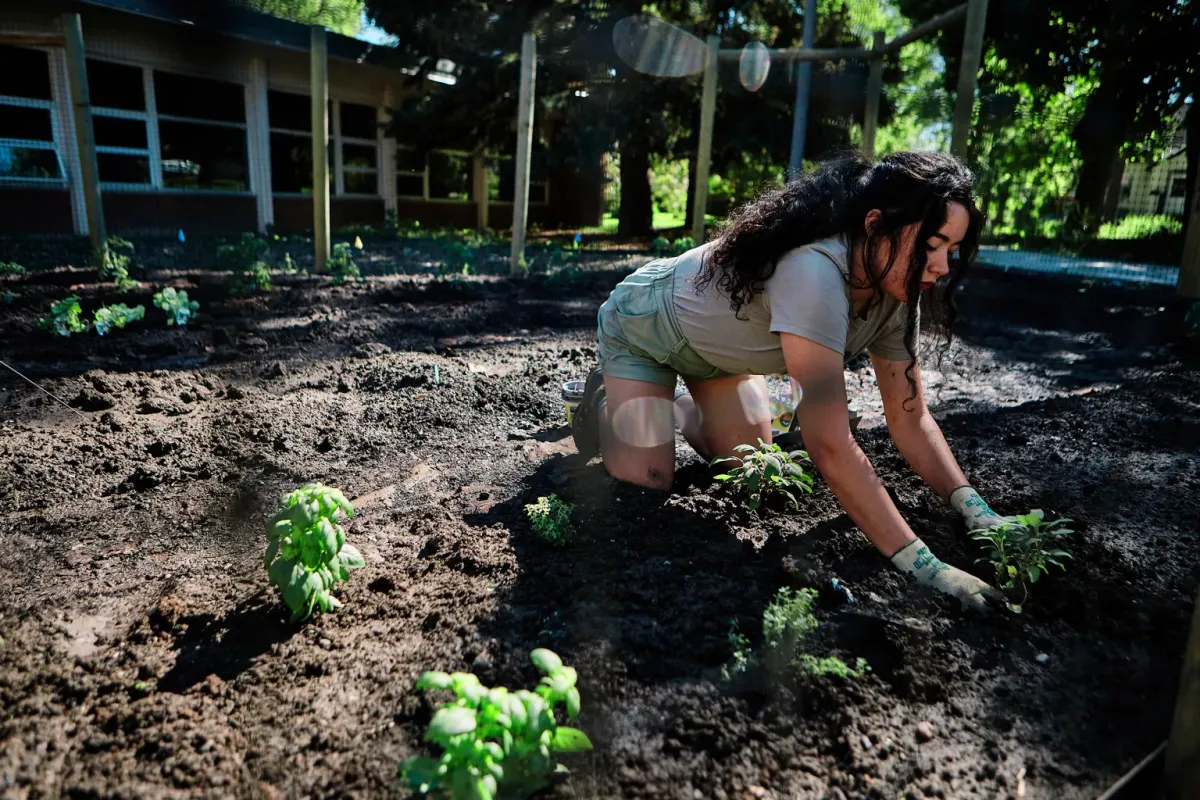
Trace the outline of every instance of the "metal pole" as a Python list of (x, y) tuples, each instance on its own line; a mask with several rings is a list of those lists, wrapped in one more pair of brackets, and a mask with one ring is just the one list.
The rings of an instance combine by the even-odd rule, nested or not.
[[(882, 89), (883, 69), (884, 65), (882, 56), (878, 56), (871, 59), (869, 73), (862, 139), (862, 151), (869, 157), (873, 157), (875, 152), (875, 141), (877, 129)], [(885, 32), (881, 31), (875, 31), (873, 49), (881, 51), (885, 38)]]
[(693, 215), (692, 238), (698, 246), (704, 241), (709, 176), (710, 172), (715, 108), (719, 74), (719, 60), (720, 40), (719, 36), (708, 36), (707, 43), (703, 83), (701, 117), (695, 177), (695, 184), (692, 188), (693, 194)]
[(1172, 800), (1194, 800), (1200, 796), (1200, 596), (1193, 615), (1188, 645), (1185, 653), (1171, 733), (1168, 742), (1165, 763), (1167, 796)]
[[(803, 162), (808, 115), (808, 109), (811, 85), (812, 65), (810, 61), (804, 60), (797, 65), (797, 72), (794, 115), (788, 177), (793, 178), (799, 175), (803, 168)], [(806, 50), (811, 50), (815, 36), (816, 0), (806, 0), (804, 9), (802, 46)]]
[(310, 86), (311, 98), (312, 132), (314, 238), (314, 271), (323, 272), (330, 255), (330, 215), (328, 143), (329, 124), (328, 105), (327, 41), (325, 28), (314, 24), (311, 28)]
[(523, 274), (526, 270), (523, 255), (527, 221), (530, 174), (530, 161), (532, 146), (536, 71), (536, 42), (533, 32), (526, 32), (522, 37), (518, 107), (517, 142), (510, 267), (511, 274)]
[(94, 263), (97, 267), (105, 267), (107, 252), (107, 239), (99, 178), (82, 31), (81, 19), (79, 13), (63, 14), (62, 21), (65, 40), (65, 51), (74, 116), (74, 123), (85, 205)]
[(969, 134), (971, 129), (977, 77), (983, 46), (983, 38), (986, 21), (988, 0), (969, 0), (965, 28), (963, 48), (959, 71), (952, 132), (951, 153), (960, 158), (966, 159)]

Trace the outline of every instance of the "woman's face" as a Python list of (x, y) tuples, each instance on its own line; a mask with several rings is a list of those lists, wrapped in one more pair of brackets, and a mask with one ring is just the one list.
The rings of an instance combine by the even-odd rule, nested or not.
[[(901, 249), (890, 271), (883, 277), (882, 286), (886, 293), (901, 302), (907, 302), (907, 284), (914, 246), (925, 247), (926, 261), (921, 283), (922, 293), (932, 288), (935, 282), (949, 273), (951, 259), (956, 253), (968, 230), (970, 218), (966, 208), (958, 203), (950, 203), (947, 207), (947, 219), (940, 229), (924, 242), (916, 242), (921, 226), (918, 222), (907, 226), (901, 236)], [(887, 263), (887, 250), (882, 250), (875, 266), (877, 270), (885, 270)], [(867, 217), (868, 225), (878, 218), (878, 212), (872, 210)]]

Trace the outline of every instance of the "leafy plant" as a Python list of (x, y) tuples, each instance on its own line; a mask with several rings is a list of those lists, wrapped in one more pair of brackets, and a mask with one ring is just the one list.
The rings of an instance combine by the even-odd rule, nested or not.
[(267, 525), (269, 544), (263, 560), (271, 581), (279, 590), (282, 598), (292, 612), (292, 622), (307, 619), (315, 608), (328, 612), (342, 605), (330, 592), (338, 583), (348, 580), (350, 571), (363, 567), (365, 562), (358, 550), (345, 542), (345, 532), (338, 523), (339, 515), (353, 516), (354, 508), (340, 490), (317, 483), (309, 483), (290, 493), (281, 500), (282, 509)]
[(58, 335), (68, 338), (71, 334), (84, 332), (89, 328), (88, 324), (82, 317), (82, 310), (77, 296), (72, 295), (52, 305), (49, 316), (41, 318), (38, 323), (39, 327), (54, 331)]
[(94, 312), (94, 321), (93, 325), (98, 335), (104, 336), (114, 328), (123, 329), (128, 323), (143, 319), (145, 314), (145, 306), (140, 304), (132, 308), (123, 303), (102, 307)]
[(335, 282), (340, 284), (349, 279), (357, 279), (361, 277), (360, 271), (351, 254), (351, 246), (347, 243), (338, 243), (333, 246), (331, 256), (328, 262), (328, 266)]
[(268, 259), (271, 246), (266, 240), (251, 232), (246, 232), (234, 243), (220, 246), (217, 251), (218, 259), (234, 273), (230, 291), (235, 294), (247, 295), (260, 291), (270, 291), (271, 287)]
[(590, 751), (593, 747), (585, 732), (558, 724), (555, 714), (558, 705), (564, 705), (568, 722), (575, 719), (580, 711), (580, 695), (576, 686), (577, 674), (552, 651), (535, 648), (530, 659), (544, 676), (534, 691), (484, 687), (473, 674), (463, 673), (424, 672), (415, 685), (420, 690), (451, 690), (456, 696), (436, 710), (424, 738), (443, 749), (440, 758), (414, 757), (401, 766), (401, 777), (414, 791), (458, 798), (527, 797), (550, 785), (553, 778), (568, 771), (555, 760), (554, 753)]
[(456, 240), (446, 242), (443, 246), (444, 255), (439, 268), (439, 274), (444, 274), (450, 272), (457, 272), (463, 275), (470, 274), (476, 260), (476, 249), (469, 243)]
[(733, 663), (723, 668), (722, 675), (726, 680), (748, 671), (763, 662), (776, 669), (798, 667), (803, 673), (813, 676), (833, 675), (842, 678), (860, 678), (871, 669), (864, 658), (857, 658), (853, 668), (837, 657), (818, 657), (804, 651), (807, 638), (820, 626), (812, 610), (812, 604), (818, 593), (815, 589), (808, 588), (797, 590), (785, 587), (779, 590), (764, 611), (762, 626), (763, 639), (761, 660), (752, 650), (749, 639), (740, 631), (736, 620), (732, 621), (728, 637), (733, 653)]
[(1107, 222), (1100, 225), (1098, 235), (1099, 239), (1135, 239), (1148, 238), (1162, 234), (1175, 235), (1182, 233), (1183, 225), (1180, 219), (1168, 214), (1158, 214), (1156, 215), (1128, 215), (1115, 222)]
[(659, 236), (652, 241), (650, 246), (653, 253), (658, 256), (677, 256), (695, 247), (695, 240), (690, 236), (686, 236), (678, 238), (672, 241), (663, 236)]
[(130, 278), (128, 268), (134, 252), (134, 247), (131, 242), (119, 237), (111, 237), (107, 240), (104, 250), (103, 259), (99, 273), (101, 280), (113, 280), (116, 284), (117, 290), (123, 292), (138, 286), (138, 282)]
[(178, 290), (172, 287), (167, 287), (153, 295), (152, 301), (154, 306), (166, 312), (168, 326), (176, 325), (184, 327), (196, 314), (200, 304), (196, 301), (189, 301), (186, 290)]
[(15, 262), (0, 262), (0, 276), (19, 276), (25, 274), (25, 268), (21, 265)]
[(555, 494), (540, 497), (535, 504), (526, 504), (525, 509), (536, 535), (551, 544), (560, 546), (566, 544), (576, 533), (571, 521), (573, 506), (563, 501)]
[(986, 556), (977, 560), (991, 563), (995, 571), (997, 585), (1013, 594), (1020, 588), (1021, 602), (1008, 604), (1012, 610), (1019, 613), (1029, 593), (1029, 585), (1038, 581), (1043, 574), (1049, 574), (1049, 564), (1066, 570), (1062, 560), (1072, 558), (1070, 552), (1060, 547), (1062, 540), (1075, 531), (1060, 526), (1070, 523), (1070, 519), (1061, 519), (1046, 523), (1042, 509), (1032, 509), (1029, 514), (1016, 516), (1014, 521), (995, 525), (985, 529), (977, 529), (969, 532), (973, 539), (983, 543)]
[(712, 460), (711, 465), (732, 462), (737, 464), (730, 472), (714, 476), (716, 480), (744, 488), (748, 496), (748, 507), (752, 510), (757, 509), (769, 494), (778, 492), (787, 497), (794, 508), (800, 508), (792, 489), (812, 493), (812, 476), (805, 471), (799, 462), (809, 458), (805, 451), (784, 452), (781, 447), (773, 443), (765, 443), (759, 438), (757, 448), (750, 445), (738, 445), (734, 452), (744, 453), (744, 456), (718, 457)]

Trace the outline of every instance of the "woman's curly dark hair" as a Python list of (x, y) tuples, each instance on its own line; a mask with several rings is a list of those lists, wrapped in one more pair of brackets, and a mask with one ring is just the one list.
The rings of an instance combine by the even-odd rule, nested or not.
[[(897, 152), (874, 162), (859, 154), (833, 160), (777, 189), (769, 190), (738, 210), (727, 220), (708, 254), (695, 286), (701, 291), (712, 283), (729, 296), (732, 310), (738, 314), (773, 274), (780, 258), (793, 249), (830, 237), (844, 236), (850, 253), (888, 253), (883, 268), (865, 270), (865, 283), (854, 288), (873, 288), (872, 306), (884, 298), (883, 279), (895, 265), (905, 227), (919, 224), (908, 272), (906, 347), (914, 356), (906, 371), (915, 398), (916, 386), (913, 372), (916, 362), (921, 281), (926, 263), (926, 250), (922, 245), (946, 223), (949, 203), (960, 203), (969, 213), (969, 228), (950, 266), (950, 274), (926, 295), (926, 325), (943, 337), (943, 353), (949, 345), (957, 312), (953, 295), (977, 252), (983, 219), (973, 196), (974, 174), (954, 156), (929, 152)], [(868, 229), (865, 218), (875, 208), (882, 214)]]

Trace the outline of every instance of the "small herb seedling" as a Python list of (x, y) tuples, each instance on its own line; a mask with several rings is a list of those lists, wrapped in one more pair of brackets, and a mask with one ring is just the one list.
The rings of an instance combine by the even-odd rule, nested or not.
[(813, 478), (803, 468), (800, 462), (809, 459), (805, 451), (784, 452), (781, 447), (773, 443), (764, 443), (760, 438), (758, 448), (750, 445), (739, 445), (734, 450), (743, 456), (719, 457), (712, 460), (711, 465), (732, 462), (738, 464), (730, 472), (714, 476), (716, 480), (743, 487), (748, 495), (748, 507), (752, 510), (758, 509), (765, 497), (774, 492), (780, 493), (787, 497), (794, 508), (800, 508), (792, 489), (811, 493)]
[(331, 256), (327, 263), (335, 283), (340, 284), (353, 279), (359, 279), (361, 275), (360, 271), (352, 256), (351, 244), (346, 243), (338, 243), (333, 246)]
[(573, 506), (563, 501), (555, 494), (539, 497), (536, 503), (526, 505), (525, 510), (538, 537), (553, 545), (564, 545), (576, 534), (571, 521)]
[(122, 303), (103, 307), (94, 311), (94, 321), (93, 325), (98, 335), (104, 336), (114, 328), (122, 329), (131, 322), (144, 319), (145, 307), (141, 304), (132, 308)]
[(195, 301), (189, 301), (186, 290), (177, 290), (172, 287), (166, 287), (161, 291), (154, 294), (152, 299), (153, 305), (166, 313), (168, 326), (184, 326), (195, 316), (199, 307), (199, 303)]
[(234, 243), (220, 246), (217, 251), (218, 259), (231, 269), (234, 277), (229, 288), (233, 294), (243, 295), (271, 291), (271, 285), (268, 260), (270, 252), (270, 245), (265, 239), (247, 231)]
[(68, 337), (72, 334), (85, 332), (88, 328), (88, 324), (82, 317), (82, 310), (77, 296), (72, 295), (52, 305), (49, 315), (40, 319), (38, 323), (39, 327), (50, 330), (63, 337)]
[(1033, 509), (1029, 514), (1016, 516), (1014, 521), (970, 531), (971, 538), (983, 543), (986, 556), (977, 560), (990, 562), (994, 567), (997, 584), (1014, 595), (1019, 588), (1021, 596), (1020, 602), (1008, 604), (1011, 610), (1020, 613), (1029, 593), (1029, 585), (1038, 581), (1043, 574), (1049, 574), (1049, 564), (1066, 570), (1062, 560), (1072, 558), (1070, 552), (1060, 547), (1062, 540), (1075, 531), (1061, 527), (1072, 521), (1065, 518), (1046, 523), (1042, 509)]
[(842, 678), (859, 678), (871, 671), (866, 660), (860, 657), (853, 668), (837, 657), (818, 657), (804, 651), (807, 638), (820, 626), (811, 607), (818, 594), (815, 589), (808, 588), (796, 590), (786, 587), (779, 590), (764, 611), (762, 626), (763, 639), (761, 660), (752, 650), (748, 637), (741, 633), (735, 619), (731, 625), (728, 640), (733, 651), (733, 663), (723, 668), (722, 674), (726, 681), (760, 663), (777, 670), (794, 666), (810, 676), (831, 675)]
[(131, 242), (119, 237), (110, 237), (105, 244), (99, 273), (101, 280), (113, 280), (119, 292), (124, 292), (136, 287), (140, 284), (129, 276), (129, 268), (134, 251), (134, 247)]
[(489, 800), (498, 796), (525, 798), (549, 786), (556, 775), (566, 774), (566, 768), (558, 763), (553, 754), (592, 750), (592, 743), (583, 731), (558, 724), (555, 713), (558, 706), (564, 705), (568, 722), (575, 719), (581, 710), (576, 671), (547, 649), (535, 649), (530, 659), (544, 676), (536, 690), (509, 692), (505, 687), (487, 688), (474, 675), (465, 673), (424, 672), (416, 683), (418, 690), (451, 690), (456, 698), (442, 705), (434, 714), (424, 738), (443, 749), (440, 758), (414, 757), (401, 765), (401, 776), (410, 789), (422, 794), (433, 793), (443, 797)]
[(310, 616), (315, 607), (327, 612), (339, 607), (341, 603), (330, 593), (333, 587), (349, 578), (350, 571), (364, 566), (364, 560), (358, 550), (345, 542), (345, 532), (338, 523), (339, 515), (353, 516), (354, 508), (340, 490), (313, 482), (293, 491), (281, 500), (282, 509), (268, 524), (269, 545), (263, 558), (271, 583), (279, 589), (282, 598), (293, 613), (292, 621), (300, 621)]

